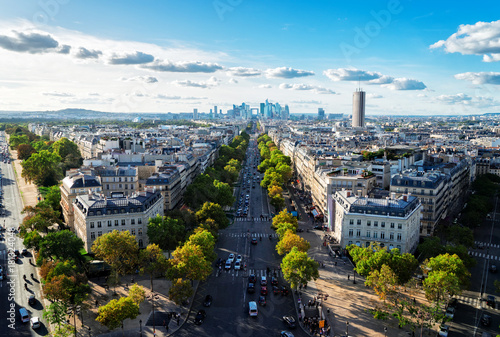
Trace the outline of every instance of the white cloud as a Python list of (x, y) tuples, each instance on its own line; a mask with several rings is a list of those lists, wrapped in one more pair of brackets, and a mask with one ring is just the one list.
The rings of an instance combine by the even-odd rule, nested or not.
[(170, 61), (166, 61), (156, 60), (153, 64), (143, 65), (142, 68), (156, 71), (165, 72), (186, 72), (193, 73), (197, 72), (206, 73), (212, 73), (218, 70), (224, 69), (223, 67), (216, 63), (208, 63), (196, 61), (195, 62), (187, 61), (176, 62)]
[(280, 90), (281, 89), (295, 90), (302, 91), (313, 91), (318, 94), (335, 94), (335, 92), (329, 89), (319, 86), (310, 85), (306, 84), (291, 84), (283, 83), (279, 85)]
[(232, 84), (237, 84), (238, 82), (236, 79), (232, 78), (227, 81)]
[(454, 76), (457, 79), (462, 80), (466, 80), (471, 82), (474, 84), (489, 84), (500, 85), (500, 73), (498, 72), (467, 72), (465, 73), (461, 73)]
[(58, 48), (57, 53), (62, 54), (69, 54), (71, 49), (71, 46), (67, 45), (61, 45), (59, 49)]
[(121, 81), (125, 81), (128, 82), (133, 81), (137, 81), (146, 83), (150, 84), (159, 82), (158, 81), (158, 79), (156, 77), (152, 76), (138, 76), (129, 78), (124, 77), (120, 78)]
[(80, 47), (75, 55), (75, 57), (82, 59), (95, 59), (99, 58), (100, 55), (102, 55), (102, 51), (98, 50), (93, 50), (82, 47)]
[(368, 93), (367, 96), (367, 98), (374, 99), (379, 99), (384, 97), (381, 95), (370, 93)]
[(460, 25), (456, 33), (453, 34), (445, 40), (441, 40), (431, 45), (429, 49), (435, 49), (442, 48), (448, 53), (460, 53), (464, 55), (483, 55), (483, 61), (488, 62), (500, 61), (500, 19), (499, 21), (487, 22), (478, 22), (472, 25)]
[(312, 71), (309, 71), (297, 69), (295, 69), (288, 67), (279, 67), (277, 68), (271, 69), (267, 69), (265, 72), (267, 77), (270, 78), (296, 78), (301, 77), (312, 76), (316, 74)]
[(462, 93), (458, 93), (460, 94), (448, 95), (441, 95), (436, 97), (436, 100), (449, 104), (458, 104), (460, 103), (465, 104), (469, 104), (469, 103), (472, 99), (472, 97), (468, 96), (469, 95)]
[(388, 84), (383, 84), (382, 86), (388, 88), (392, 90), (421, 90), (426, 89), (426, 85), (422, 82), (414, 79), (400, 78), (395, 78), (392, 83)]
[(25, 52), (34, 54), (39, 53), (54, 52), (59, 45), (58, 41), (55, 40), (52, 36), (48, 34), (46, 35), (35, 32), (30, 33), (26, 33), (15, 31), (11, 31), (15, 36), (0, 35), (0, 47), (11, 51), (18, 52)]
[(272, 88), (272, 85), (268, 84), (262, 84), (258, 86), (260, 87), (259, 88), (269, 89)]
[(252, 68), (238, 67), (231, 67), (233, 68), (228, 68), (227, 72), (228, 76), (234, 76), (249, 77), (260, 76), (262, 72), (260, 70)]
[(394, 80), (394, 78), (390, 76), (386, 75), (382, 75), (382, 76), (376, 79), (374, 79), (367, 82), (370, 84), (388, 84), (393, 82)]
[(212, 78), (211, 76), (207, 82), (203, 81), (199, 82), (188, 80), (177, 80), (172, 83), (180, 87), (185, 87), (206, 88), (211, 88), (219, 85), (220, 81), (216, 78), (213, 75)]
[(131, 53), (119, 55), (117, 54), (113, 54), (109, 60), (110, 65), (111, 64), (118, 65), (132, 65), (148, 63), (154, 61), (154, 56), (149, 54), (137, 51), (135, 53)]
[(43, 92), (42, 95), (46, 96), (63, 97), (74, 97), (75, 95), (71, 93), (63, 92), (59, 92), (53, 91), (55, 92)]
[(291, 101), (291, 103), (298, 104), (318, 104), (316, 105), (324, 104), (320, 101), (314, 100), (294, 100), (296, 101)]
[(168, 100), (200, 100), (209, 99), (206, 97), (198, 97), (188, 96), (170, 95), (158, 94), (153, 98)]
[(367, 81), (379, 79), (383, 77), (382, 73), (376, 72), (366, 71), (353, 68), (347, 69), (349, 68), (340, 68), (336, 69), (327, 69), (322, 73), (333, 81)]

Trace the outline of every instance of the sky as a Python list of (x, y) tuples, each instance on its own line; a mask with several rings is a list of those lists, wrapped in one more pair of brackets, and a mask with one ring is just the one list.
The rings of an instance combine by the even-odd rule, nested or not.
[(0, 0), (0, 111), (39, 111), (77, 108), (113, 112), (192, 112), (194, 108), (206, 113), (215, 105), (225, 113), (234, 104), (246, 103), (256, 108), (266, 100), (288, 105), (291, 113), (317, 113), (319, 107), (327, 113), (352, 113), (352, 92), (359, 88), (366, 92), (366, 115), (466, 115), (500, 112), (500, 1), (430, 1), (424, 0), (352, 1), (314, 0), (310, 1), (212, 0), (144, 1), (46, 0), (16, 2)]

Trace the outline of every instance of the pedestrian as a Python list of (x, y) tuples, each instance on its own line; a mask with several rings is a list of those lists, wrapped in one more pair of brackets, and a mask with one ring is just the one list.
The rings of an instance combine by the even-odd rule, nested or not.
[(166, 327), (166, 320), (163, 320), (163, 326)]
[(350, 280), (350, 275), (348, 273), (348, 280)]
[(177, 326), (179, 326), (180, 322), (180, 318), (178, 315), (177, 320)]
[(344, 265), (346, 265), (346, 261), (344, 261)]
[(337, 261), (334, 262), (335, 266), (337, 266)]
[(98, 305), (98, 300), (96, 300), (95, 302), (95, 306), (97, 309)]

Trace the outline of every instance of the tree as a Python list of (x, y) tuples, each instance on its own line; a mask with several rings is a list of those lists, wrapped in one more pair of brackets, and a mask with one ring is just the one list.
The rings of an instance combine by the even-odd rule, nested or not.
[(179, 247), (172, 253), (171, 266), (168, 275), (171, 280), (180, 277), (192, 280), (205, 280), (211, 274), (212, 270), (211, 263), (207, 261), (200, 246), (188, 241), (184, 245)]
[(58, 328), (60, 328), (61, 324), (65, 322), (65, 317), (67, 313), (67, 306), (65, 303), (59, 302), (52, 302), (51, 304), (47, 306), (45, 310), (43, 312), (43, 316), (49, 323), (53, 324), (57, 324)]
[(39, 245), (42, 238), (38, 232), (37, 231), (34, 231), (27, 233), (24, 238), (23, 245), (28, 249), (34, 249), (38, 251), (39, 249)]
[(458, 225), (455, 225), (448, 228), (447, 233), (447, 237), (448, 241), (455, 245), (463, 245), (467, 248), (474, 246), (474, 241), (473, 232), (470, 228)]
[(53, 185), (55, 186), (50, 186), (47, 191), (42, 202), (47, 203), (56, 213), (54, 214), (60, 214), (61, 210), (61, 204), (60, 206), (61, 198), (61, 194), (60, 189), (58, 185)]
[(319, 276), (318, 267), (318, 263), (308, 257), (307, 253), (299, 251), (297, 247), (295, 247), (282, 259), (281, 267), (285, 280), (291, 284), (292, 288), (296, 288), (300, 284), (307, 284), (307, 282), (313, 279), (316, 280)]
[(296, 233), (296, 226), (290, 223), (279, 223), (277, 226), (276, 232), (281, 240), (287, 232)]
[(281, 210), (284, 208), (285, 204), (285, 199), (280, 195), (276, 195), (271, 198), (270, 203), (274, 208), (276, 211)]
[(293, 171), (291, 167), (285, 163), (279, 163), (276, 167), (276, 171), (282, 176), (282, 180), (285, 182), (288, 182), (291, 178), (293, 174)]
[(396, 292), (397, 283), (397, 279), (396, 275), (388, 265), (384, 264), (380, 270), (375, 270), (370, 273), (365, 281), (365, 285), (366, 285), (374, 289), (374, 290), (379, 296), (380, 300), (386, 300), (387, 296), (392, 294)]
[(206, 219), (205, 222), (199, 225), (199, 228), (209, 231), (215, 239), (218, 237), (218, 233), (219, 227), (217, 223), (212, 219), (208, 218), (210, 219)]
[(61, 161), (61, 157), (55, 153), (52, 153), (46, 150), (41, 151), (33, 154), (26, 160), (21, 163), (22, 169), (23, 167), (21, 176), (28, 182), (33, 182), (39, 186), (51, 186), (56, 184), (62, 177), (62, 173), (58, 165)]
[(33, 153), (36, 153), (36, 149), (32, 146), (29, 144), (21, 144), (17, 146), (17, 148), (18, 156), (17, 154), (18, 159), (25, 160), (29, 158)]
[(129, 231), (121, 231), (115, 230), (110, 233), (105, 234), (95, 240), (92, 246), (92, 250), (97, 258), (101, 259), (110, 265), (115, 274), (115, 279), (117, 279), (118, 275), (122, 275), (128, 272), (132, 272), (136, 268), (139, 248), (134, 236), (131, 235)]
[(112, 300), (104, 306), (99, 307), (98, 311), (98, 315), (96, 319), (99, 322), (103, 325), (112, 330), (120, 326), (124, 320), (128, 318), (133, 319), (137, 317), (139, 313), (139, 305), (133, 301), (130, 297), (123, 297), (117, 300)]
[(75, 143), (64, 137), (52, 144), (53, 152), (61, 157), (62, 161), (62, 168), (63, 172), (70, 168), (77, 168), (81, 166), (83, 162), (80, 151)]
[(424, 280), (423, 285), (426, 297), (430, 301), (438, 303), (442, 303), (442, 301), (447, 301), (453, 296), (460, 294), (461, 292), (460, 280), (453, 274), (449, 274), (442, 270), (434, 271), (429, 273), (428, 277)]
[(215, 203), (209, 202), (205, 202), (200, 210), (196, 213), (197, 221), (200, 223), (204, 223), (208, 219), (213, 219), (218, 225), (220, 229), (224, 229), (229, 225), (229, 221), (225, 213), (220, 205)]
[(164, 274), (167, 270), (169, 265), (168, 261), (164, 256), (162, 251), (158, 244), (150, 243), (145, 249), (140, 251), (140, 255), (139, 259), (141, 268), (140, 269), (141, 274), (146, 273), (150, 274), (151, 291), (153, 291), (153, 276), (160, 274)]
[(46, 258), (62, 260), (71, 260), (80, 261), (82, 260), (82, 256), (80, 252), (84, 245), (83, 241), (72, 232), (68, 230), (62, 230), (64, 231), (52, 232), (46, 235), (39, 243), (40, 248), (39, 252), (41, 258)]
[(139, 306), (145, 299), (145, 292), (144, 288), (136, 283), (129, 288), (129, 292), (128, 297), (135, 303)]
[(217, 256), (214, 251), (215, 245), (215, 239), (213, 235), (207, 230), (202, 228), (197, 228), (194, 233), (189, 237), (188, 242), (189, 242), (200, 247), (206, 260), (210, 262), (214, 261)]
[(185, 235), (185, 227), (176, 219), (164, 216), (158, 215), (155, 217), (149, 219), (147, 227), (147, 233), (149, 240), (149, 242), (157, 244), (161, 249), (169, 251), (174, 250), (179, 244), (183, 239)]
[(29, 139), (27, 135), (11, 135), (9, 139), (9, 145), (11, 148), (12, 149), (17, 149), (18, 146), (22, 144), (28, 144), (30, 143)]
[(465, 266), (462, 260), (455, 254), (451, 255), (447, 253), (448, 254), (442, 254), (436, 257), (430, 259), (424, 262), (423, 269), (425, 271), (429, 270), (429, 277), (432, 272), (439, 271), (443, 271), (448, 274), (452, 274), (458, 278), (460, 286), (464, 289), (468, 286), (470, 277), (470, 273)]
[(422, 243), (418, 245), (418, 250), (420, 253), (422, 258), (425, 259), (433, 257), (441, 254), (444, 253), (444, 249), (443, 245), (441, 245), (439, 237), (426, 237)]
[(274, 185), (272, 185), (268, 187), (268, 195), (271, 199), (272, 198), (277, 195), (278, 195), (282, 196), (283, 190), (280, 186)]
[(180, 305), (193, 295), (193, 289), (189, 281), (178, 278), (173, 280), (171, 288), (169, 290), (169, 298), (173, 301), (178, 305)]
[(310, 243), (306, 240), (297, 235), (290, 231), (287, 231), (284, 235), (280, 240), (276, 246), (276, 249), (279, 255), (283, 255), (287, 254), (291, 251), (293, 247), (296, 247), (299, 251), (303, 252), (307, 252), (310, 247)]
[(54, 210), (48, 202), (39, 202), (35, 207), (27, 206), (23, 209), (22, 213), (26, 215), (21, 226), (21, 236), (25, 235), (28, 230), (35, 230), (41, 232), (48, 232), (48, 228), (56, 224), (62, 225), (62, 222), (60, 218), (60, 212)]
[(60, 301), (66, 304), (75, 304), (82, 303), (90, 292), (90, 286), (86, 282), (84, 276), (67, 276), (62, 274), (52, 277), (50, 281), (46, 281), (43, 287), (44, 292), (47, 298), (52, 301)]
[(214, 180), (213, 184), (217, 191), (216, 199), (212, 201), (217, 201), (218, 204), (222, 206), (229, 206), (233, 204), (234, 202), (233, 192), (231, 187), (229, 184), (215, 180)]
[(298, 226), (298, 222), (297, 218), (293, 216), (285, 210), (282, 210), (282, 211), (273, 217), (272, 224), (272, 228), (277, 229), (280, 223), (287, 223), (291, 224), (297, 228)]

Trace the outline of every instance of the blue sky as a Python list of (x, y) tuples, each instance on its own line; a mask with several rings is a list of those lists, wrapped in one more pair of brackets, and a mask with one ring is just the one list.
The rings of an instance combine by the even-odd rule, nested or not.
[(136, 1), (102, 1), (50, 0), (26, 1), (21, 4), (0, 0), (0, 98), (0, 110), (48, 110), (72, 107), (115, 112), (163, 112), (208, 111), (214, 104), (226, 111), (233, 104), (248, 103), (255, 106), (266, 99), (289, 105), (291, 113), (315, 113), (320, 106), (328, 113), (350, 113), (353, 90), (360, 84), (367, 93), (367, 114), (429, 114), (465, 115), (500, 111), (500, 20), (493, 15), (500, 12), (500, 3), (492, 1), (476, 1), (473, 6), (449, 1), (262, 1), (258, 0)]

